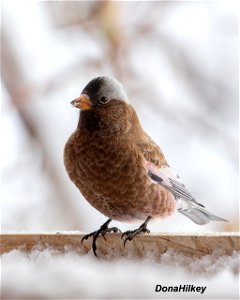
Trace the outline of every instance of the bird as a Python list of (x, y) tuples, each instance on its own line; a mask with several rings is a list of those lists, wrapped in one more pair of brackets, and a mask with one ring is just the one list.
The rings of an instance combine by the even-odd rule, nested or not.
[(108, 233), (121, 231), (116, 227), (109, 227), (110, 222), (114, 220), (125, 222), (142, 221), (141, 226), (134, 230), (129, 230), (123, 233), (124, 245), (140, 233), (149, 233), (148, 224), (152, 219), (163, 218), (178, 212), (185, 216), (197, 224), (203, 225), (213, 221), (228, 221), (206, 210), (204, 205), (196, 201), (174, 170), (169, 165), (161, 149), (143, 129), (135, 110), (129, 101), (126, 93), (121, 83), (111, 76), (100, 76), (91, 80), (83, 89), (79, 97), (71, 101), (72, 105), (80, 111), (76, 130), (71, 134), (64, 147), (64, 164), (70, 179), (80, 191), (86, 200), (97, 210), (109, 219), (97, 230), (85, 235), (81, 242), (93, 236), (92, 247), (93, 252), (97, 257), (97, 240), (100, 235), (104, 237)]

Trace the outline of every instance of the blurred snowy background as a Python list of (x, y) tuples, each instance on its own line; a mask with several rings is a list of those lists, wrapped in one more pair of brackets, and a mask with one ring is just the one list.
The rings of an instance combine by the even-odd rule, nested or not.
[[(229, 1), (198, 2), (178, 1), (142, 2), (96, 1), (2, 1), (2, 135), (1, 139), (2, 161), (2, 231), (15, 231), (70, 230), (93, 231), (107, 219), (89, 205), (70, 181), (64, 169), (63, 160), (63, 149), (66, 141), (77, 125), (78, 112), (68, 103), (77, 96), (89, 80), (102, 74), (114, 76), (123, 83), (130, 99), (136, 110), (145, 129), (163, 149), (170, 164), (179, 174), (196, 199), (217, 215), (228, 219), (231, 223), (214, 223), (201, 227), (179, 214), (164, 220), (159, 220), (149, 226), (152, 231), (238, 231), (238, 30), (237, 3)], [(120, 224), (114, 223), (123, 230), (136, 227), (137, 225)]]

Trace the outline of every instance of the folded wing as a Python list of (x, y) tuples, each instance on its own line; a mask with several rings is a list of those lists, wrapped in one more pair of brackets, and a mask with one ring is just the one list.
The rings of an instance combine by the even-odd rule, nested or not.
[(146, 160), (147, 166), (148, 174), (152, 181), (165, 187), (174, 195), (177, 202), (177, 210), (182, 214), (190, 219), (197, 224), (202, 225), (209, 223), (211, 221), (227, 221), (227, 220), (217, 216), (206, 210), (204, 206), (196, 201), (191, 194), (186, 188), (180, 179), (180, 178), (169, 166), (161, 150), (155, 142), (145, 133), (142, 136), (141, 140), (137, 143), (140, 149)]

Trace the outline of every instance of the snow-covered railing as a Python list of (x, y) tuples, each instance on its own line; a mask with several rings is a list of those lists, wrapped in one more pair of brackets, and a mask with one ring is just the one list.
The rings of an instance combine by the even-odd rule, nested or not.
[[(239, 233), (217, 232), (213, 233), (167, 233), (144, 235), (137, 236), (131, 241), (127, 241), (125, 248), (120, 234), (116, 234), (114, 233), (106, 235), (106, 241), (103, 237), (99, 237), (97, 241), (97, 253), (99, 257), (126, 257), (130, 255), (136, 257), (145, 257), (149, 255), (153, 257), (158, 257), (163, 253), (170, 249), (191, 256), (203, 256), (218, 251), (222, 255), (231, 255), (235, 251), (239, 251), (240, 240), (239, 239)], [(19, 233), (1, 234), (1, 246), (0, 250), (1, 254), (19, 248), (26, 251), (29, 251), (37, 247), (41, 249), (44, 249), (48, 247), (62, 251), (73, 249), (77, 251), (81, 254), (85, 254), (91, 251), (92, 239), (90, 238), (81, 243), (81, 240), (84, 234), (68, 232), (62, 233)]]

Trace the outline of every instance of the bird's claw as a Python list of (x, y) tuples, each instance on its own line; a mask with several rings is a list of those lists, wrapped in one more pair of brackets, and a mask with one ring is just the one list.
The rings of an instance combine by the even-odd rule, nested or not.
[(117, 227), (114, 227), (108, 228), (108, 224), (111, 222), (109, 220), (103, 224), (98, 230), (93, 232), (86, 235), (81, 239), (81, 243), (83, 243), (83, 241), (88, 239), (89, 237), (93, 237), (92, 248), (95, 256), (97, 257), (96, 249), (97, 250), (96, 242), (99, 236), (103, 236), (103, 237), (106, 242), (106, 238), (105, 235), (110, 232), (116, 233), (121, 232)]
[(129, 231), (131, 230), (124, 232), (121, 236), (121, 238), (122, 240), (125, 235), (129, 236), (132, 232), (133, 234), (133, 231)]
[(141, 233), (145, 233), (149, 234), (150, 232), (151, 231), (146, 228), (142, 229), (139, 229), (141, 228), (135, 230), (128, 232), (130, 233), (123, 233), (127, 235), (126, 239), (124, 241), (124, 248), (125, 246), (127, 241), (131, 241), (135, 236)]
[(81, 240), (81, 245), (83, 242), (83, 241), (88, 239), (89, 237), (94, 236), (94, 233), (95, 235), (97, 231), (95, 231), (91, 233), (84, 236), (83, 237)]
[(149, 234), (150, 232), (150, 230), (146, 228), (147, 223), (146, 225), (145, 223), (141, 225), (138, 229), (132, 230), (127, 231), (122, 234), (121, 239), (126, 235), (127, 236), (124, 241), (124, 248), (125, 246), (127, 241), (131, 241), (135, 236), (141, 233), (145, 233)]

